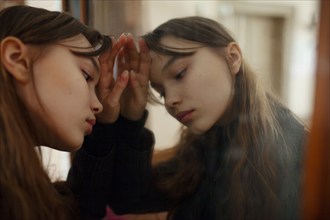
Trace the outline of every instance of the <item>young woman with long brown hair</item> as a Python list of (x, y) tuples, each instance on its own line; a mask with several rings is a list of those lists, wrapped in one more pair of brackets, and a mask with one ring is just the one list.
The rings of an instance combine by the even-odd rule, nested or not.
[[(151, 86), (162, 96), (166, 111), (184, 125), (180, 142), (175, 146), (173, 157), (152, 167), (151, 160), (153, 139), (146, 129), (141, 128), (140, 137), (131, 140), (131, 145), (139, 146), (139, 150), (145, 153), (144, 157), (135, 160), (130, 154), (125, 157), (126, 149), (116, 151), (123, 160), (117, 162), (118, 171), (114, 173), (111, 192), (108, 196), (108, 203), (117, 214), (126, 213), (143, 213), (169, 211), (168, 218), (178, 220), (217, 219), (299, 219), (300, 188), (302, 169), (302, 159), (306, 129), (293, 113), (259, 83), (254, 74), (244, 61), (239, 45), (224, 27), (215, 21), (200, 17), (187, 17), (169, 20), (143, 37), (151, 52), (152, 60), (150, 78)], [(140, 143), (149, 138), (149, 146)], [(97, 146), (92, 141), (89, 146)], [(95, 142), (102, 144), (100, 139)], [(142, 176), (141, 170), (146, 171)]]
[[(25, 6), (14, 6), (3, 9), (0, 13), (1, 70), (0, 75), (0, 219), (24, 219), (43, 220), (76, 219), (84, 215), (84, 210), (79, 211), (79, 204), (75, 200), (83, 199), (72, 178), (66, 182), (60, 183), (52, 183), (43, 166), (37, 150), (37, 146), (45, 146), (64, 151), (74, 152), (80, 148), (86, 135), (91, 133), (96, 122), (109, 123), (116, 121), (120, 110), (124, 112), (125, 108), (120, 109), (119, 99), (129, 80), (128, 70), (121, 72), (115, 81), (113, 74), (113, 65), (118, 52), (127, 43), (126, 36), (119, 38), (117, 42), (84, 25), (68, 14), (59, 12), (53, 12), (43, 9)], [(96, 161), (91, 158), (90, 162)], [(92, 178), (93, 174), (87, 177)]]

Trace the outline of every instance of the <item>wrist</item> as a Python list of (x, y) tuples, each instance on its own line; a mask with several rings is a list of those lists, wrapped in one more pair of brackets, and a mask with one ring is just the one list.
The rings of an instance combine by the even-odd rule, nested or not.
[(128, 142), (133, 143), (138, 140), (140, 138), (144, 128), (148, 115), (148, 111), (146, 110), (144, 110), (143, 115), (137, 120), (133, 120), (129, 119), (122, 115), (118, 118), (117, 125), (118, 133), (122, 140), (124, 140)]
[(146, 110), (144, 108), (143, 110), (136, 112), (132, 114), (127, 113), (125, 112), (121, 112), (120, 117), (124, 118), (130, 121), (139, 121), (144, 119)]

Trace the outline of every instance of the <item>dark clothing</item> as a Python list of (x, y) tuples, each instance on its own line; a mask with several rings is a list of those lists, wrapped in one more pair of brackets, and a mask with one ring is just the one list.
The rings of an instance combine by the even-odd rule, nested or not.
[[(223, 157), (227, 149), (228, 142), (220, 127), (215, 126), (212, 131), (218, 134), (219, 139), (214, 141), (210, 146), (200, 146), (200, 159), (203, 166), (203, 176), (200, 183), (193, 194), (185, 197), (180, 200), (179, 206), (173, 207), (173, 203), (166, 196), (156, 191), (152, 184), (152, 172), (151, 165), (152, 147), (154, 142), (152, 133), (143, 127), (141, 121), (138, 127), (132, 122), (121, 120), (114, 125), (104, 126), (102, 130), (96, 129), (93, 137), (89, 137), (75, 159), (73, 166), (70, 172), (69, 179), (75, 183), (76, 193), (82, 197), (81, 208), (91, 215), (102, 217), (105, 204), (107, 202), (117, 214), (134, 213), (144, 213), (166, 211), (175, 208), (172, 220), (189, 220), (206, 219), (210, 220), (225, 219), (231, 219), (227, 211), (227, 198), (224, 196), (229, 187), (224, 175), (228, 170), (222, 170)], [(279, 162), (280, 171), (285, 170), (284, 174), (280, 176), (278, 186), (280, 190), (278, 196), (282, 207), (279, 219), (299, 219), (299, 212), (298, 208), (301, 173), (303, 147), (306, 133), (303, 126), (296, 120), (290, 112), (284, 109), (280, 109), (277, 113), (278, 122), (284, 131), (283, 142), (289, 147), (291, 158), (284, 162)], [(104, 148), (104, 145), (112, 149), (106, 158), (90, 159), (84, 150), (90, 148)], [(177, 169), (175, 161), (170, 161), (156, 168), (161, 171), (168, 172)], [(255, 201), (256, 206), (262, 211), (262, 201)], [(249, 219), (248, 212), (244, 218)]]
[[(135, 164), (136, 170), (131, 174), (130, 178), (134, 177), (134, 173), (143, 173), (138, 171), (139, 166), (144, 170), (143, 164), (147, 164), (151, 154), (154, 141), (153, 133), (143, 128), (147, 117), (147, 111), (142, 120), (135, 122), (129, 121), (123, 118), (119, 118), (117, 122), (113, 124), (96, 124), (91, 135), (87, 136), (81, 149), (74, 155), (73, 163), (68, 175), (67, 182), (75, 195), (80, 205), (80, 211), (82, 216), (87, 219), (100, 219), (105, 216), (107, 200), (109, 198), (114, 176), (119, 175), (118, 172), (121, 173), (121, 166), (126, 163)], [(144, 179), (140, 175), (136, 177), (137, 185), (141, 185)], [(125, 189), (125, 185), (122, 185), (121, 189)], [(136, 194), (140, 190), (136, 190)], [(124, 173), (122, 175), (127, 176)]]

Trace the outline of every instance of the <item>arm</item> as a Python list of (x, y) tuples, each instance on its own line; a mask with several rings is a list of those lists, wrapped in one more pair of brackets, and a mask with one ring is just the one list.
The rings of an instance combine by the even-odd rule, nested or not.
[[(309, 132), (305, 130), (305, 128), (295, 117), (288, 109), (279, 109), (277, 113), (279, 122), (283, 130), (283, 134), (285, 134), (283, 137), (283, 146), (287, 146), (288, 156), (284, 162), (280, 163), (281, 175), (279, 179), (279, 197), (281, 201), (282, 209), (281, 217), (284, 219), (299, 219), (301, 195), (301, 183), (303, 171), (302, 163), (303, 161), (303, 153), (305, 150), (305, 142), (309, 134)], [(283, 159), (280, 155), (279, 158)]]
[[(119, 177), (117, 182), (116, 175), (122, 171), (121, 165), (129, 161), (133, 165), (134, 173), (141, 173), (141, 177), (150, 170), (139, 166), (139, 161), (147, 161), (151, 156), (153, 141), (153, 135), (143, 127), (146, 119), (145, 109), (147, 98), (150, 62), (149, 53), (144, 43), (140, 40), (140, 52), (137, 52), (132, 36), (130, 35), (126, 37), (121, 37), (110, 51), (99, 58), (101, 70), (100, 82), (98, 88), (98, 95), (104, 107), (104, 111), (97, 117), (99, 123), (95, 127), (93, 134), (86, 138), (83, 146), (76, 156), (69, 174), (68, 180), (78, 198), (83, 216), (88, 216), (103, 217), (105, 213), (105, 205), (108, 198), (112, 199), (112, 193), (109, 193), (112, 188), (121, 190), (125, 183), (131, 184), (124, 179), (122, 183)], [(116, 82), (114, 80), (112, 71), (115, 58), (115, 54), (119, 54), (119, 64), (118, 72), (120, 73)], [(145, 186), (143, 181), (139, 181), (137, 185)], [(127, 69), (133, 70), (127, 78), (128, 73)], [(121, 117), (117, 120), (119, 113), (126, 118)], [(133, 183), (138, 175), (132, 177)], [(139, 194), (139, 189), (133, 190)], [(118, 208), (123, 204), (118, 203)], [(121, 48), (125, 43), (125, 49)], [(115, 183), (112, 181), (115, 177)], [(126, 89), (127, 81), (128, 85)]]
[[(107, 125), (97, 124), (92, 134), (84, 139), (85, 141), (81, 149), (75, 154), (72, 165), (68, 175), (67, 181), (75, 196), (78, 201), (79, 205), (80, 214), (86, 218), (102, 218), (105, 214), (105, 210), (107, 195), (111, 186), (111, 182), (113, 173), (113, 166), (115, 151), (114, 151), (116, 144), (114, 140), (114, 133), (115, 125), (111, 124)], [(100, 156), (101, 153), (106, 156)]]
[(123, 71), (115, 81), (113, 74), (115, 59), (118, 53), (126, 42), (126, 37), (122, 36), (116, 43), (113, 38), (113, 47), (99, 57), (100, 69), (100, 80), (97, 89), (98, 96), (104, 108), (103, 112), (97, 115), (97, 124), (94, 126), (93, 133), (85, 138), (82, 148), (76, 154), (74, 158), (73, 163), (68, 175), (67, 182), (75, 195), (78, 201), (81, 213), (84, 218), (102, 218), (105, 214), (106, 198), (107, 192), (111, 186), (112, 174), (116, 143), (115, 133), (116, 121), (120, 112), (120, 98), (128, 82), (128, 71)]
[(145, 112), (143, 118), (138, 121), (131, 121), (121, 117), (113, 124), (97, 124), (92, 134), (86, 138), (82, 147), (76, 154), (67, 180), (78, 200), (82, 216), (91, 218), (90, 216), (101, 218), (105, 215), (105, 211), (106, 203), (109, 203), (116, 213), (144, 213), (149, 212), (162, 211), (167, 209), (167, 202), (163, 196), (154, 189), (152, 189), (152, 180), (151, 159), (154, 141), (153, 133), (143, 127), (147, 118), (147, 112)]
[[(122, 117), (118, 119), (117, 136), (119, 145), (116, 150), (116, 154), (113, 179), (111, 193), (109, 197), (109, 203), (114, 211), (118, 214), (127, 213), (142, 213), (166, 210), (168, 203), (163, 195), (158, 192), (153, 185), (151, 159), (153, 151), (154, 137), (152, 133), (144, 127), (146, 118), (145, 110), (148, 94), (150, 68), (151, 60), (147, 46), (143, 40), (139, 40), (139, 53), (136, 49), (132, 34), (127, 34), (127, 42), (124, 49), (119, 54), (118, 70), (127, 69), (131, 70), (130, 77), (128, 85), (121, 98), (121, 113)], [(135, 123), (136, 127), (132, 129), (134, 121), (140, 119), (140, 123)]]
[(121, 145), (116, 150), (116, 154), (113, 180), (110, 195), (108, 199), (110, 207), (118, 214), (135, 213), (146, 213), (163, 211), (168, 210), (169, 202), (166, 197), (156, 190), (153, 184), (152, 168), (151, 163), (154, 141), (154, 136), (152, 132), (143, 127), (147, 116), (146, 112), (143, 118), (138, 123), (130, 121), (122, 117), (118, 121), (118, 141)]

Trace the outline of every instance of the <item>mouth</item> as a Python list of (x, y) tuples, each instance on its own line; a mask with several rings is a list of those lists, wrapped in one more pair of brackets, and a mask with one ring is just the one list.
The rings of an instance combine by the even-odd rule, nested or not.
[(96, 124), (96, 120), (94, 119), (90, 119), (86, 120), (86, 121), (93, 126)]
[(90, 134), (91, 134), (93, 130), (93, 126), (96, 124), (96, 120), (94, 119), (88, 119), (87, 121), (86, 119), (87, 125), (87, 132), (85, 133)]
[(180, 112), (177, 114), (176, 114), (175, 118), (183, 124), (185, 124), (189, 122), (190, 120), (191, 122), (192, 116), (192, 112), (193, 114), (194, 110), (190, 110), (188, 111), (184, 111)]

